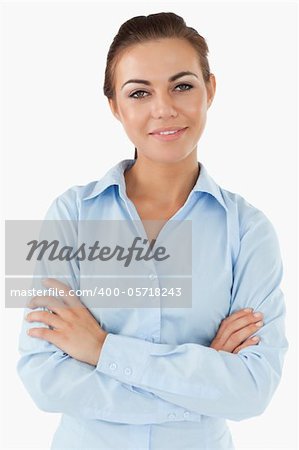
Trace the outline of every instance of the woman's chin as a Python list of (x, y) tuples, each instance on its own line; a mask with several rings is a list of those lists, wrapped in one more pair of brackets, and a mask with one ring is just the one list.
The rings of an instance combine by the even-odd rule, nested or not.
[(154, 153), (156, 154), (146, 154), (146, 157), (153, 162), (158, 163), (167, 163), (169, 164), (174, 163), (172, 164), (177, 163), (185, 159), (189, 156), (189, 152), (175, 151), (177, 152), (171, 151), (162, 151), (157, 154), (157, 152)]

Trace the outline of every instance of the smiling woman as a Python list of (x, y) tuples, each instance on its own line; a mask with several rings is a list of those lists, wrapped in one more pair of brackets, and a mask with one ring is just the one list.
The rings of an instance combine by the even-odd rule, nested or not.
[[(180, 32), (171, 24), (157, 28), (156, 36), (149, 32), (140, 30), (136, 19), (134, 32), (135, 40), (133, 45), (131, 36), (127, 47), (122, 39), (122, 47), (117, 47), (119, 40), (115, 40), (108, 55), (104, 92), (108, 98), (111, 109), (116, 118), (121, 121), (128, 135), (142, 154), (149, 159), (174, 163), (188, 156), (190, 165), (194, 164), (196, 157), (196, 145), (204, 129), (207, 110), (210, 106), (214, 97), (216, 84), (214, 75), (210, 73), (206, 54), (208, 49), (203, 38), (193, 30), (186, 27), (181, 23)], [(175, 141), (176, 145), (166, 146), (153, 145), (152, 137), (161, 142)], [(121, 40), (126, 30), (124, 26), (119, 31), (118, 39)], [(177, 130), (185, 130), (172, 135), (166, 134)], [(143, 33), (143, 40), (139, 38)]]
[[(18, 366), (18, 373), (37, 405), (45, 411), (60, 412), (63, 416), (52, 443), (52, 449), (175, 450), (194, 449), (228, 450), (235, 448), (225, 419), (238, 421), (259, 415), (266, 409), (280, 381), (284, 358), (288, 345), (284, 330), (285, 306), (281, 289), (282, 263), (276, 232), (266, 215), (237, 194), (222, 188), (215, 182), (197, 156), (197, 145), (203, 132), (216, 89), (216, 78), (210, 71), (207, 58), (208, 48), (205, 39), (176, 14), (165, 12), (131, 18), (121, 26), (109, 49), (103, 90), (113, 114), (122, 124), (136, 151), (135, 158), (120, 161), (99, 180), (80, 186), (72, 187), (55, 199), (45, 218), (55, 221), (57, 239), (75, 249), (82, 232), (82, 221), (116, 220), (129, 222), (130, 233), (141, 233), (139, 238), (153, 237), (161, 244), (174, 237), (177, 253), (171, 254), (172, 270), (166, 271), (165, 261), (141, 261), (130, 282), (154, 292), (146, 307), (136, 299), (137, 308), (126, 308), (124, 302), (118, 307), (103, 307), (88, 308), (88, 297), (72, 298), (68, 308), (60, 308), (52, 296), (34, 299), (34, 307), (49, 310), (30, 313), (23, 325), (20, 340), (21, 357)], [(66, 274), (72, 289), (90, 287), (80, 258), (69, 258), (55, 273)], [(184, 291), (182, 308), (166, 307), (161, 290), (167, 286), (174, 288), (179, 281), (191, 281), (190, 295)], [(68, 240), (60, 225), (63, 220), (74, 224)], [(43, 276), (51, 277), (51, 267), (45, 258), (41, 262)], [(29, 320), (40, 326), (27, 334)], [(60, 289), (70, 289), (57, 280), (52, 280)], [(117, 261), (110, 278), (116, 280)], [(189, 234), (183, 226), (193, 221)], [(111, 238), (112, 226), (104, 233)], [(82, 303), (84, 308), (73, 308)], [(95, 269), (94, 277), (100, 277)]]

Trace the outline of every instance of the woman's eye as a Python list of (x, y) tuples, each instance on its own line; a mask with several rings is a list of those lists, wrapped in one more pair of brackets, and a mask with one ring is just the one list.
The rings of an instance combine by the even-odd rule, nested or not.
[(193, 86), (189, 84), (183, 83), (180, 84), (175, 87), (177, 88), (183, 86), (188, 88), (186, 89), (181, 89), (184, 90), (189, 90), (193, 88)]
[(138, 96), (140, 95), (135, 96), (136, 94), (143, 93), (147, 93), (144, 91), (140, 90), (138, 91), (137, 91), (129, 95), (129, 97), (137, 99), (139, 98), (143, 98), (145, 96)]

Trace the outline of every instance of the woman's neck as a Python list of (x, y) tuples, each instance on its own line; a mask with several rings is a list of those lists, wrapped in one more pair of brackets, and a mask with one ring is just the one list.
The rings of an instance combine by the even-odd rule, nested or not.
[(153, 203), (160, 204), (175, 205), (185, 201), (197, 181), (200, 171), (200, 167), (195, 154), (175, 164), (158, 163), (141, 156), (139, 156), (131, 168), (127, 169), (124, 174), (127, 194), (129, 198), (137, 198), (149, 201)]

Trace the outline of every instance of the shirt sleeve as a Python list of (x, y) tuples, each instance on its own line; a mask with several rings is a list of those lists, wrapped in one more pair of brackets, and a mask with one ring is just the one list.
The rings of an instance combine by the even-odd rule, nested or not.
[[(98, 371), (96, 367), (72, 358), (48, 341), (27, 335), (27, 329), (35, 327), (49, 327), (41, 322), (29, 322), (23, 320), (19, 338), (19, 347), (20, 357), (17, 364), (17, 372), (25, 387), (37, 406), (42, 410), (50, 412), (65, 413), (79, 418), (104, 420), (111, 422), (134, 424), (141, 424), (160, 423), (173, 420), (171, 415), (174, 411), (177, 416), (184, 420), (184, 408), (174, 405), (150, 392), (134, 390), (130, 383), (119, 381)], [(58, 228), (60, 220), (68, 220), (75, 225), (78, 218), (75, 213), (74, 207), (76, 200), (74, 192), (71, 190), (59, 197), (53, 202), (46, 215), (45, 220), (54, 220)], [(74, 289), (78, 288), (79, 268), (72, 259), (62, 271), (68, 274), (67, 283)], [(42, 288), (38, 277), (33, 280), (36, 289)], [(190, 416), (190, 420), (198, 421), (200, 416), (194, 414)], [(33, 309), (24, 308), (23, 319), (25, 315)], [(74, 240), (76, 235), (76, 228), (71, 229)], [(46, 308), (40, 307), (35, 310), (46, 310)], [(61, 240), (65, 239), (61, 233)]]
[(172, 345), (146, 342), (130, 337), (108, 334), (101, 352), (96, 370), (120, 381), (130, 383), (137, 389), (151, 392), (163, 399), (195, 413), (238, 421), (262, 414), (269, 403), (280, 381), (284, 357), (289, 345), (285, 333), (285, 308), (284, 297), (280, 287), (283, 271), (279, 245), (275, 230), (267, 217), (258, 209), (240, 228), (240, 245), (233, 270), (233, 284), (231, 294), (231, 306), (229, 314), (249, 306), (264, 314), (264, 325), (257, 332), (261, 339), (258, 345), (249, 346), (236, 354), (220, 351), (194, 343), (187, 343), (180, 345)]

